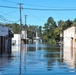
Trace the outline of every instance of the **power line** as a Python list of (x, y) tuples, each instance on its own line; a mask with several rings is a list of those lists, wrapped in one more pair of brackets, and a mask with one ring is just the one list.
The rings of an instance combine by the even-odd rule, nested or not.
[[(8, 15), (12, 13), (19, 11), (18, 10), (7, 13), (4, 12), (0, 10), (1, 14), (2, 12), (4, 16), (5, 15), (9, 17), (12, 17)], [(4, 20), (3, 21), (15, 22), (19, 22), (19, 20), (15, 21), (11, 21), (6, 19), (6, 18), (1, 15), (0, 14), (0, 18)]]
[(25, 5), (33, 6), (38, 7), (42, 8), (40, 7), (46, 8), (44, 7), (48, 8), (46, 7), (51, 8), (62, 8), (60, 9), (65, 8), (76, 8), (76, 7), (63, 7), (59, 6), (61, 7), (55, 6), (49, 6), (43, 5), (39, 5), (35, 4), (37, 5), (33, 4), (30, 4), (26, 3)]
[[(6, 18), (1, 15), (0, 16), (0, 20), (4, 21), (15, 22), (19, 22), (20, 20), (20, 19), (16, 21), (7, 20)], [(4, 16), (5, 15), (10, 14), (16, 12), (18, 10), (7, 13), (5, 13), (2, 11), (0, 10), (0, 12), (2, 12)], [(0, 7), (5, 8), (11, 8), (18, 9), (18, 7), (14, 7), (8, 6), (0, 6)]]
[(5, 21), (7, 20), (1, 15), (0, 14), (0, 18)]
[(30, 4), (24, 4), (26, 5), (38, 7), (52, 7), (50, 6), (44, 6), (40, 5)]
[(46, 9), (34, 8), (24, 8), (22, 9), (30, 10), (43, 11), (76, 11), (76, 8), (61, 8), (63, 9), (59, 8), (56, 8)]
[(18, 10), (13, 11), (6, 13), (2, 11), (0, 9), (0, 12), (4, 13), (2, 14), (4, 15), (8, 15), (14, 13), (16, 13)]
[(26, 5), (38, 7), (42, 8), (40, 7), (46, 8), (44, 7), (49, 8), (76, 8), (76, 7), (63, 7), (53, 6), (49, 6), (41, 5), (29, 4), (24, 4)]
[(11, 3), (16, 3), (16, 4), (18, 3), (14, 1), (4, 0), (0, 0), (3, 1)]
[[(41, 11), (76, 11), (76, 8), (53, 8), (47, 9), (49, 8), (45, 9), (35, 8), (22, 8), (26, 10), (30, 10)], [(0, 4), (0, 7), (7, 8), (19, 9), (18, 8), (18, 7), (6, 6), (1, 6)]]
[(28, 12), (26, 13), (28, 13), (35, 18), (43, 22), (45, 21), (40, 18)]
[(5, 8), (9, 8), (18, 9), (18, 7), (6, 6), (4, 6), (0, 5), (0, 7)]
[(14, 10), (16, 11), (12, 11), (4, 14), (2, 15), (7, 15), (12, 14), (18, 12), (18, 10)]
[[(44, 7), (53, 8), (76, 8), (76, 7), (59, 7), (55, 6), (57, 7), (51, 6), (45, 6), (41, 5), (29, 4), (24, 4), (27, 5), (33, 6), (37, 7), (35, 6), (39, 7), (43, 7), (46, 8)], [(15, 1), (5, 0), (0, 0), (3, 1), (11, 3), (15, 3), (17, 4), (19, 3)]]
[(4, 17), (5, 16), (0, 15), (0, 20), (2, 21), (6, 21), (16, 23), (14, 22), (19, 22), (21, 20), (13, 21), (9, 20)]

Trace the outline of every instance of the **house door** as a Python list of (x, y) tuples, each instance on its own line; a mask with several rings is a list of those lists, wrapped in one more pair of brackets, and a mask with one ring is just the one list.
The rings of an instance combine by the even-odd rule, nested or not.
[(73, 37), (71, 37), (71, 58), (73, 58)]

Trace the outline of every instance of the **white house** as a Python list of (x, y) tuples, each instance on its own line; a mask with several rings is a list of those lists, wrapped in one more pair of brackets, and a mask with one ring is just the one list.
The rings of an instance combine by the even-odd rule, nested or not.
[(76, 52), (75, 54), (75, 49), (74, 47), (72, 52), (70, 47), (64, 47), (64, 51), (63, 54), (64, 58), (63, 56), (64, 62), (68, 64), (70, 68), (75, 68), (76, 66), (75, 67), (76, 61), (76, 54), (75, 56)]
[(22, 31), (22, 35), (21, 36), (22, 42), (26, 44), (27, 43), (28, 43), (29, 38), (27, 38), (27, 31), (23, 30)]
[(20, 43), (20, 34), (14, 34), (14, 37), (12, 39), (12, 44), (19, 45)]
[(12, 39), (12, 44), (19, 45), (20, 45), (20, 40), (21, 38), (21, 42), (27, 43), (25, 42), (28, 40), (27, 35), (27, 31), (22, 31), (22, 34), (14, 34), (14, 37)]
[(40, 37), (38, 37), (37, 31), (36, 33), (36, 37), (33, 37), (33, 42), (35, 43), (39, 43)]
[(65, 30), (64, 31), (64, 46), (71, 47), (73, 46), (73, 48), (76, 48), (76, 27), (74, 26), (73, 26)]
[(64, 37), (63, 42), (64, 40), (63, 53), (63, 57), (64, 61), (68, 63), (72, 69), (73, 68), (75, 67), (76, 57), (76, 27), (74, 26), (70, 27), (68, 29), (64, 30)]

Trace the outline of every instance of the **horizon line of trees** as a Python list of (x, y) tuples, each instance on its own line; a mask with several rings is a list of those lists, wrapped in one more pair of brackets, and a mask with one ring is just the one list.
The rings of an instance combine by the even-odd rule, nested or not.
[[(53, 44), (54, 43), (55, 44), (59, 42), (60, 40), (60, 33), (61, 31), (63, 35), (63, 31), (69, 27), (74, 26), (76, 26), (76, 18), (73, 20), (67, 19), (69, 20), (64, 21), (62, 20), (58, 21), (58, 23), (56, 23), (56, 21), (51, 17), (49, 17), (43, 27), (42, 26), (34, 25), (22, 25), (22, 29), (27, 31), (28, 33), (28, 38), (30, 38), (30, 39), (36, 36), (36, 32), (37, 32), (39, 37), (41, 37), (42, 41), (46, 43), (50, 43)], [(12, 28), (13, 33), (15, 34), (19, 34), (20, 30), (20, 25), (16, 23), (8, 23), (4, 24), (4, 25), (10, 28)], [(2, 24), (1, 22), (0, 24)], [(62, 37), (63, 39), (63, 36)]]

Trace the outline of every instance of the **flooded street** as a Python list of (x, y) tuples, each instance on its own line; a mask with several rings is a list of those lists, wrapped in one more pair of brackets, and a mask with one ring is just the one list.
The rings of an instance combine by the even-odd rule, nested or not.
[(0, 0), (0, 75), (76, 75), (76, 0)]
[[(21, 57), (20, 55), (19, 46), (12, 46), (12, 50), (13, 49), (11, 57), (6, 57), (8, 56), (2, 57), (0, 57), (0, 75), (43, 75), (41, 74), (48, 75), (75, 75), (76, 71), (76, 68), (75, 61), (72, 62), (72, 61), (70, 63), (65, 60), (67, 60), (71, 58), (69, 56), (68, 59), (64, 60), (66, 59), (62, 58), (64, 57), (62, 56), (66, 54), (62, 53), (61, 49), (59, 45), (55, 45), (43, 44), (25, 44), (27, 45), (22, 45)], [(74, 59), (70, 59), (72, 60)], [(70, 65), (71, 63), (71, 67)], [(68, 54), (67, 55), (68, 57)]]

